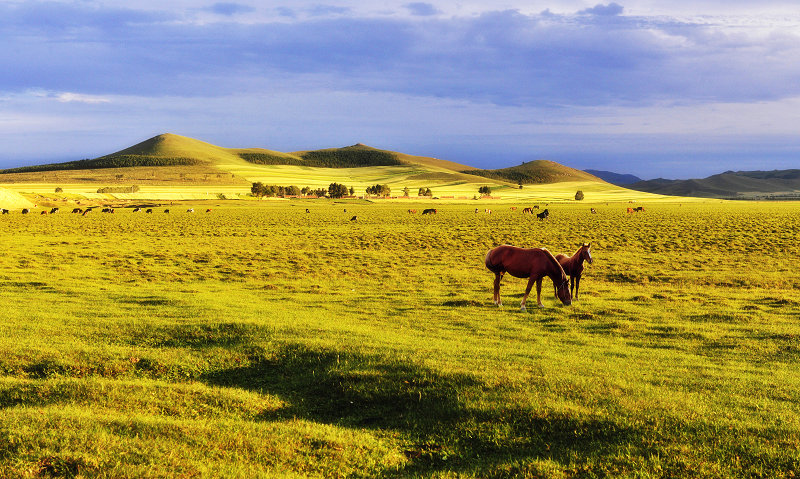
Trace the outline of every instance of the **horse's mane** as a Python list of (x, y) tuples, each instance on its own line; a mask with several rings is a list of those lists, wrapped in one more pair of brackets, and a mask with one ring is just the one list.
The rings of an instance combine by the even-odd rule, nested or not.
[(583, 243), (576, 251), (573, 255), (573, 257), (574, 257), (580, 253), (583, 249), (588, 247), (590, 245), (587, 243)]
[(561, 265), (555, 257), (550, 251), (545, 248), (540, 248), (540, 249), (545, 255), (547, 259), (553, 263), (561, 270), (562, 274), (562, 275), (566, 276), (566, 272), (565, 274), (563, 268)]

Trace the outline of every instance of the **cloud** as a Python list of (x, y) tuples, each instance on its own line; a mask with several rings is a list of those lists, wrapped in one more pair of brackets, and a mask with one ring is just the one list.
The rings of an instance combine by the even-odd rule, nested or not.
[(255, 12), (255, 8), (251, 6), (235, 3), (220, 2), (212, 5), (207, 10), (218, 15), (231, 16), (239, 14)]
[(110, 99), (98, 96), (83, 94), (68, 92), (64, 92), (56, 95), (55, 97), (58, 101), (63, 103), (72, 102), (91, 104), (95, 104), (110, 103)]
[(331, 5), (315, 5), (307, 9), (309, 16), (314, 17), (318, 17), (336, 15), (344, 15), (350, 12), (350, 9), (346, 7), (342, 7)]
[(611, 3), (607, 5), (599, 4), (594, 7), (583, 10), (578, 13), (583, 14), (601, 16), (617, 16), (623, 14), (624, 7), (616, 3)]
[[(169, 14), (97, 7), (84, 3), (57, 4), (57, 14), (48, 13), (42, 25), (38, 17), (52, 4), (25, 3), (0, 5), (0, 33), (5, 41), (0, 53), (0, 91), (19, 91), (32, 88), (95, 95), (176, 95), (190, 97), (224, 96), (236, 92), (309, 88), (343, 91), (366, 91), (458, 99), (524, 107), (768, 101), (800, 95), (800, 39), (794, 29), (727, 29), (724, 23), (623, 16), (619, 4), (599, 5), (580, 14), (525, 14), (514, 10), (489, 12), (470, 17), (356, 17), (345, 8), (319, 5), (310, 10), (286, 10), (284, 21), (241, 24), (231, 21), (194, 24)], [(407, 4), (424, 12), (429, 4)]]
[(418, 16), (432, 16), (441, 13), (434, 5), (428, 3), (418, 2), (405, 4), (405, 8), (413, 15)]

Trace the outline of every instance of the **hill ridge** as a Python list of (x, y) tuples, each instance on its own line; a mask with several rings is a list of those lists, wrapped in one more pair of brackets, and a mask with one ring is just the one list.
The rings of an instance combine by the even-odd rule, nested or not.
[(604, 180), (584, 171), (575, 169), (550, 160), (539, 159), (530, 161), (517, 166), (498, 169), (489, 169), (466, 171), (462, 172), (493, 179), (520, 184), (540, 184), (573, 181), (592, 181), (605, 182)]
[(660, 178), (638, 182), (625, 186), (634, 190), (665, 195), (688, 196), (714, 198), (744, 198), (762, 195), (787, 194), (800, 197), (800, 169), (787, 169), (785, 170), (774, 170), (728, 171), (699, 179), (673, 180)]

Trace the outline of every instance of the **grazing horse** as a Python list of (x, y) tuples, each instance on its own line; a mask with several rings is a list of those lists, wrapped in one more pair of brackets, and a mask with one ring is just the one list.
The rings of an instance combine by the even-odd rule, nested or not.
[(583, 262), (586, 261), (591, 265), (593, 261), (590, 251), (590, 243), (584, 243), (572, 257), (561, 254), (555, 256), (570, 279), (570, 289), (575, 301), (578, 301), (578, 293), (581, 276), (584, 269)]
[(149, 209), (146, 209), (145, 213), (153, 213), (153, 209), (151, 208), (147, 208)]
[(596, 214), (597, 212), (597, 210), (595, 208), (591, 208), (590, 210), (592, 214)]
[(21, 213), (23, 214), (27, 214), (31, 211), (27, 208), (25, 208), (21, 210)]
[(644, 207), (638, 206), (640, 207), (635, 207), (634, 210), (636, 212), (644, 212)]
[(80, 208), (73, 208), (72, 213), (75, 214), (79, 214), (83, 212), (84, 211)]
[(8, 214), (10, 213), (8, 209), (2, 209), (2, 213), (3, 215)]
[(165, 209), (164, 212), (166, 214), (167, 214), (171, 211), (169, 209)]
[(537, 213), (536, 215), (539, 220), (541, 221), (549, 217), (549, 211), (550, 210), (546, 209), (541, 212), (542, 213)]
[(489, 251), (486, 256), (485, 261), (486, 267), (495, 274), (493, 301), (499, 306), (503, 305), (500, 298), (500, 281), (506, 272), (517, 278), (528, 278), (527, 286), (520, 307), (522, 311), (526, 310), (526, 301), (534, 283), (536, 284), (537, 296), (537, 306), (543, 307), (541, 300), (541, 287), (543, 277), (548, 276), (553, 282), (559, 299), (566, 305), (571, 305), (571, 294), (569, 288), (569, 280), (562, 267), (555, 258), (548, 250), (539, 248), (526, 249), (507, 245), (501, 245)]
[(350, 219), (351, 223), (353, 221), (357, 221), (357, 216), (358, 215), (354, 216)]
[(529, 207), (525, 207), (522, 212), (524, 213), (522, 214), (533, 214), (533, 212), (532, 208)]
[(58, 212), (59, 210), (59, 208), (57, 207), (53, 207), (50, 211), (49, 213), (52, 214), (54, 214)]
[(410, 214), (414, 214), (418, 212), (417, 211), (416, 209), (408, 209), (408, 213)]
[(634, 213), (634, 209), (630, 207), (627, 207), (627, 213), (630, 214)]
[(428, 208), (430, 209), (425, 209), (422, 211), (422, 215), (435, 214), (437, 213), (437, 210), (432, 208)]

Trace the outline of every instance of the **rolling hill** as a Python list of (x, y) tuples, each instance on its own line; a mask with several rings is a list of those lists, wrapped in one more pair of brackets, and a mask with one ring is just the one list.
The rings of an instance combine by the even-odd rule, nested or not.
[[(250, 198), (250, 186), (257, 181), (273, 185), (324, 188), (335, 182), (351, 187), (360, 194), (374, 184), (389, 184), (393, 196), (410, 196), (416, 198), (418, 189), (431, 189), (435, 198), (460, 200), (477, 198), (479, 186), (490, 186), (493, 196), (512, 201), (574, 201), (575, 190), (585, 191), (588, 201), (626, 201), (630, 199), (664, 201), (668, 198), (632, 191), (609, 184), (592, 175), (551, 161), (537, 160), (519, 166), (494, 170), (482, 170), (466, 165), (440, 159), (413, 155), (375, 148), (360, 143), (340, 148), (283, 152), (261, 148), (225, 148), (198, 140), (173, 134), (162, 134), (116, 152), (93, 159), (0, 170), (0, 184), (37, 201), (55, 200), (53, 190), (59, 186), (65, 195), (101, 201), (154, 199), (175, 200), (226, 198)], [(141, 188), (135, 193), (106, 193), (127, 185), (136, 185)], [(532, 185), (523, 189), (517, 184)]]
[(607, 171), (591, 169), (585, 169), (584, 171), (597, 177), (609, 183), (621, 186), (626, 186), (637, 182), (644, 181), (640, 178), (631, 174), (623, 174)]
[(0, 206), (5, 209), (17, 209), (33, 207), (33, 203), (28, 200), (18, 193), (4, 188), (0, 188)]
[(626, 186), (635, 190), (665, 195), (717, 198), (791, 197), (800, 197), (800, 170), (796, 169), (788, 170), (758, 171), (730, 171), (700, 179), (677, 180), (657, 179), (639, 182)]
[(577, 181), (604, 181), (599, 178), (586, 172), (568, 167), (549, 160), (534, 160), (517, 166), (499, 169), (483, 170), (466, 170), (462, 172), (500, 181), (504, 181), (516, 184), (540, 184)]

